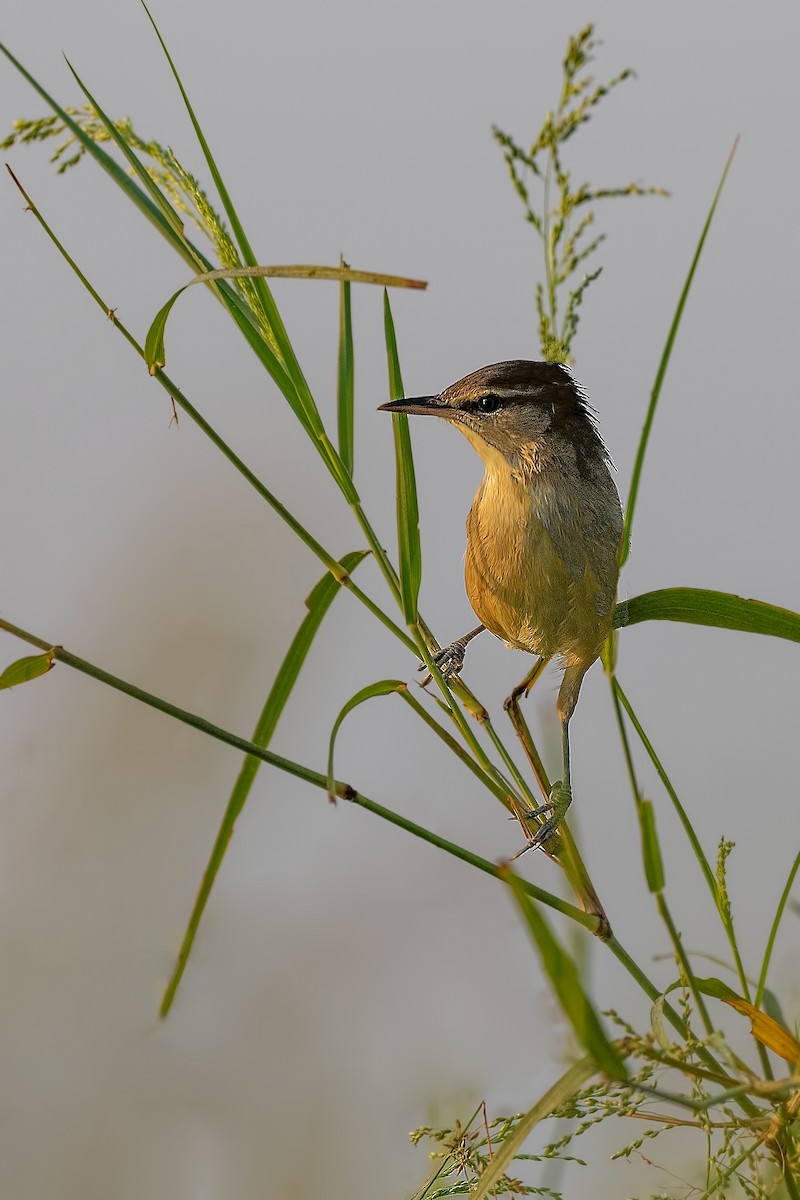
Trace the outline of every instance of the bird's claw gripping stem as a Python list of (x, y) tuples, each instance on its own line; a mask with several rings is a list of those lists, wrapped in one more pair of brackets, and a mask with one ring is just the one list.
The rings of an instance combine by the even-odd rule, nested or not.
[[(445, 679), (455, 678), (460, 674), (464, 661), (467, 643), (466, 639), (458, 639), (448, 646), (442, 649), (432, 656), (432, 660), (436, 665)], [(430, 682), (432, 677), (429, 673), (423, 681), (421, 686), (425, 687)], [(421, 663), (417, 671), (422, 671), (426, 669), (426, 663)]]
[(551, 814), (538, 831), (531, 841), (528, 848), (534, 849), (544, 845), (557, 830), (563, 820), (572, 801), (571, 787), (568, 783), (558, 780), (552, 786), (547, 803), (529, 811), (528, 816), (534, 817)]

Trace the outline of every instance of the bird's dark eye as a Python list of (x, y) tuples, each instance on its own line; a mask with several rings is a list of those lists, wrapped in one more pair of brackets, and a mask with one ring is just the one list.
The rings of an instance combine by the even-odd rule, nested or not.
[(483, 414), (490, 414), (495, 412), (501, 407), (502, 401), (497, 395), (492, 394), (488, 394), (479, 398), (477, 404), (478, 411)]

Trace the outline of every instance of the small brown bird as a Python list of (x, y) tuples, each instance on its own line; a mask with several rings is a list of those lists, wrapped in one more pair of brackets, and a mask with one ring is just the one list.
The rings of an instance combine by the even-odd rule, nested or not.
[(571, 800), (568, 727), (585, 673), (599, 655), (611, 631), (616, 598), (623, 519), (618, 493), (609, 470), (609, 459), (586, 395), (566, 366), (554, 363), (514, 360), (482, 367), (434, 396), (398, 400), (380, 407), (389, 412), (439, 416), (448, 420), (465, 435), (485, 464), (485, 474), (468, 516), (465, 581), (468, 598), (482, 625), (440, 652), (435, 660), (446, 677), (460, 673), (467, 643), (485, 628), (513, 648), (532, 652), (545, 661), (558, 656), (565, 668), (556, 706), (562, 730), (563, 779), (553, 785), (548, 803), (531, 815), (550, 814), (531, 845), (541, 845), (555, 831)]

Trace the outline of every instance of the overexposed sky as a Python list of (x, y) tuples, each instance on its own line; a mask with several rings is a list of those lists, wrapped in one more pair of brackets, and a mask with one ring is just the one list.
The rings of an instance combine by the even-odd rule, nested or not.
[[(43, 680), (0, 696), (0, 1012), (0, 1191), (13, 1197), (399, 1196), (412, 1190), (427, 1165), (405, 1136), (413, 1126), (466, 1115), (482, 1096), (500, 1113), (530, 1106), (554, 1077), (567, 1041), (507, 894), (496, 884), (378, 820), (265, 769), (241, 818), (172, 1016), (157, 1028), (156, 1009), (239, 760), (235, 753), (60, 666)], [(797, 9), (793, 4), (504, 2), (206, 4), (161, 0), (153, 8), (261, 262), (330, 262), (427, 278), (430, 291), (392, 296), (406, 391), (427, 394), (489, 361), (538, 355), (533, 295), (540, 257), (490, 133), (493, 122), (528, 142), (557, 97), (565, 38), (593, 18), (601, 41), (596, 77), (636, 69), (569, 147), (575, 176), (603, 186), (636, 181), (668, 187), (672, 198), (616, 201), (599, 210), (604, 274), (584, 302), (574, 370), (590, 393), (625, 496), (642, 420), (669, 322), (725, 159), (737, 133), (742, 140), (689, 303), (654, 429), (622, 597), (669, 585), (713, 586), (800, 610), (797, 544), (799, 414), (793, 355), (797, 317)], [(244, 736), (249, 733), (321, 568), (185, 418), (171, 429), (168, 400), (48, 243), (9, 181), (0, 187), (3, 278), (0, 455), (2, 616)], [(752, 972), (800, 834), (794, 782), (797, 646), (731, 633), (647, 624), (621, 637), (619, 673), (712, 857), (720, 835), (736, 840), (731, 889)], [(359, 532), (282, 399), (211, 299), (196, 288), (179, 303), (168, 330), (168, 369), (182, 390), (297, 516), (337, 555), (362, 546)], [(62, 103), (80, 103), (63, 51), (104, 108), (165, 144), (210, 188), (205, 166), (149, 23), (134, 0), (32, 0), (6, 17), (2, 39)], [(57, 178), (41, 148), (11, 150), (6, 158), (95, 286), (138, 336), (188, 271), (92, 163)], [(381, 802), (494, 860), (518, 848), (520, 837), (501, 812), (390, 697), (357, 711), (340, 736), (336, 773)], [(591, 870), (621, 941), (644, 960), (669, 950), (643, 886), (638, 837), (604, 677), (598, 666), (589, 674), (572, 729), (576, 818)], [(334, 715), (357, 689), (380, 677), (414, 678), (414, 663), (347, 595), (336, 599), (273, 741), (273, 749), (322, 770)], [(466, 442), (434, 422), (414, 429), (425, 563), (421, 610), (443, 642), (474, 625), (462, 582), (465, 515), (482, 470)], [(374, 410), (387, 396), (380, 292), (363, 288), (354, 297), (357, 372), (356, 481), (375, 528), (394, 546), (393, 452), (388, 418)], [(334, 285), (285, 282), (274, 289), (324, 417), (334, 423), (337, 301)], [(725, 952), (662, 790), (642, 759), (642, 782), (656, 804), (676, 918), (691, 949)], [(472, 648), (466, 678), (496, 710), (529, 661), (486, 637)], [(599, 1002), (646, 1022), (648, 1010), (599, 946), (592, 966)], [(43, 115), (43, 104), (4, 60), (0, 70), (0, 138), (17, 115)], [(554, 676), (548, 676), (528, 706), (551, 769), (558, 767)], [(788, 977), (797, 920), (789, 916), (774, 968), (790, 1018), (799, 998)], [(524, 861), (525, 875), (555, 889), (558, 876), (542, 856)], [(575, 1171), (568, 1194), (597, 1195), (607, 1176)], [(608, 1167), (607, 1194), (624, 1194), (633, 1176)], [(380, 597), (378, 571), (364, 563), (360, 583)], [(2, 665), (27, 650), (4, 635)], [(652, 968), (665, 987), (675, 973), (666, 961)]]

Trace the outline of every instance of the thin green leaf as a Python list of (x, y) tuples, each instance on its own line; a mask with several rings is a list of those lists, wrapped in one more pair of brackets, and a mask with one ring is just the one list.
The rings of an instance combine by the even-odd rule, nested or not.
[(349, 699), (340, 711), (335, 721), (330, 734), (327, 775), (329, 801), (335, 802), (334, 754), (336, 740), (341, 725), (350, 712), (363, 703), (371, 699), (400, 692), (407, 688), (407, 684), (403, 680), (387, 679), (373, 683), (361, 689)]
[[(151, 324), (146, 341), (146, 356), (151, 375), (165, 364), (164, 338), (166, 322), (173, 306), (180, 295), (190, 287), (229, 279), (262, 277), (341, 281), (348, 289), (348, 318), (349, 314), (349, 282), (369, 283), (384, 286), (412, 287), (425, 286), (424, 282), (397, 276), (389, 276), (371, 272), (355, 271), (345, 267), (336, 268), (317, 265), (258, 265), (254, 267), (223, 268), (206, 271), (198, 274), (174, 294), (159, 311)], [(304, 408), (299, 403), (281, 361), (266, 341), (263, 353), (260, 348), (260, 334), (253, 334), (259, 341), (254, 347), (309, 432), (313, 433), (313, 427), (308, 422)], [(352, 366), (353, 352), (351, 331), (349, 351), (352, 389)], [(352, 421), (352, 399), (351, 395), (351, 425)]]
[(501, 876), (509, 883), (512, 893), (539, 953), (543, 965), (562, 1010), (570, 1023), (579, 1042), (595, 1060), (598, 1068), (613, 1079), (627, 1080), (627, 1071), (616, 1047), (608, 1037), (582, 985), (575, 962), (561, 946), (535, 903), (532, 903), (518, 876), (507, 866), (501, 869)]
[(650, 893), (658, 893), (664, 890), (665, 882), (664, 870), (655, 822), (655, 815), (652, 800), (643, 800), (638, 808), (641, 825), (642, 851), (646, 878)]
[(340, 304), (339, 314), (340, 318), (337, 379), (337, 412), (338, 446), (340, 456), (347, 471), (352, 477), (354, 466), (354, 354), (351, 307), (351, 283), (342, 279), (339, 292)]
[(65, 55), (66, 63), (81, 90), (103, 124), (110, 137), (120, 150), (147, 193), (175, 234), (182, 240), (184, 235), (183, 223), (172, 206), (156, 184), (140, 160), (120, 134), (113, 123), (108, 117), (88, 90)]
[(54, 651), (50, 650), (44, 654), (24, 657), (9, 665), (0, 675), (0, 691), (31, 681), (47, 673), (54, 666)]
[[(268, 320), (268, 331), (278, 350), (269, 345), (263, 331), (263, 325), (241, 296), (220, 281), (225, 275), (215, 277), (213, 285), (218, 296), (292, 407), (349, 504), (358, 504), (359, 497), (350, 477), (326, 434), (317, 409), (294, 353), (271, 294), (250, 251), (249, 266), (257, 268), (252, 273)], [(155, 224), (193, 269), (212, 266), (208, 260), (162, 212), (162, 206), (134, 184), (127, 174), (107, 155), (29, 74), (1, 43), (0, 49), (57, 114), (82, 145), (109, 173), (115, 181)], [(118, 145), (120, 136), (106, 116), (98, 109), (98, 115)], [(122, 147), (138, 174), (145, 169), (130, 149)], [(147, 192), (155, 191), (163, 203), (167, 203), (148, 175)], [(222, 184), (212, 158), (210, 165), (216, 181)], [(228, 214), (236, 228), (242, 228), (229, 210)], [(84, 89), (90, 104), (97, 105)], [(207, 147), (197, 126), (202, 146)], [(413, 281), (409, 286), (418, 286), (421, 281)], [(223, 188), (223, 203), (227, 195)]]
[(219, 279), (260, 278), (307, 279), (311, 280), (358, 283), (379, 286), (385, 288), (404, 288), (422, 290), (427, 289), (427, 282), (414, 278), (354, 269), (344, 264), (334, 267), (315, 264), (265, 265), (257, 264), (251, 266), (227, 267), (203, 272), (190, 281), (190, 285)]
[(151, 375), (155, 375), (157, 371), (165, 366), (166, 358), (164, 340), (166, 323), (173, 306), (188, 285), (177, 290), (159, 311), (151, 324), (146, 337), (144, 352), (145, 360)]
[(490, 1195), (508, 1169), (535, 1126), (575, 1096), (591, 1078), (598, 1073), (598, 1065), (593, 1055), (588, 1055), (573, 1065), (516, 1124), (512, 1135), (505, 1139), (493, 1155), (490, 1163), (477, 1181), (474, 1189), (469, 1193), (471, 1200), (481, 1200)]
[(741, 1000), (736, 992), (721, 980), (716, 977), (696, 977), (695, 981), (698, 988), (702, 993), (710, 997), (722, 1000), (726, 1002), (737, 1001)]
[(668, 795), (689, 841), (714, 902), (718, 905), (719, 895), (715, 877), (692, 824), (669, 777), (621, 685), (616, 675), (611, 682), (615, 694), (624, 708)]
[[(800, 852), (795, 857), (789, 872), (787, 880), (782, 892), (771, 927), (763, 959), (754, 1001), (757, 1007), (762, 1007), (762, 1000), (766, 1009), (770, 1012), (770, 1008), (767, 1002), (766, 979), (777, 934), (794, 881), (800, 866)], [(774, 1010), (771, 1015), (776, 1016)]]
[[(343, 572), (337, 559), (324, 548), (246, 465), (197, 410), (164, 371), (156, 371), (155, 379), (230, 463), (325, 566), (335, 579), (339, 580), (364, 606), (412, 652), (416, 652), (415, 642), (392, 619)], [(106, 316), (110, 315), (109, 307), (71, 257), (7, 164), (7, 169), (25, 199), (29, 209), (48, 237)], [(138, 355), (144, 359), (144, 349), (120, 320), (115, 318), (114, 329), (121, 334)], [(248, 310), (243, 313), (237, 308), (238, 299), (233, 295), (230, 309), (235, 320), (241, 319), (246, 327), (245, 317)], [(261, 336), (251, 324), (248, 333), (258, 340), (262, 349), (269, 349)]]
[[(410, 625), (417, 623), (417, 608), (422, 571), (418, 505), (413, 457), (407, 416), (403, 414), (392, 414), (395, 448), (396, 468), (398, 544), (400, 567), (401, 601), (406, 622)], [(388, 292), (384, 292), (384, 323), (389, 375), (390, 400), (402, 398), (403, 388), (394, 325), (388, 296)]]
[[(294, 387), (297, 401), (304, 411), (306, 420), (317, 435), (324, 432), (320, 416), (298, 361), (271, 291), (264, 278), (256, 276), (254, 284), (268, 323), (270, 331)], [(145, 2), (140, 0), (161, 46), (178, 87), (237, 242), (245, 265), (256, 266), (258, 260), (253, 251), (187, 94), (165, 42)]]
[[(4, 45), (0, 44), (0, 50), (70, 130), (86, 152), (96, 161), (124, 193), (144, 214), (194, 271), (212, 266), (210, 260), (188, 238), (179, 236), (173, 226), (163, 215), (160, 209), (107, 152), (85, 133), (81, 127), (29, 73)], [(220, 301), (224, 303), (240, 326), (250, 325), (255, 336), (255, 316), (242, 298), (224, 283), (214, 284), (214, 291)]]
[(647, 620), (667, 620), (735, 630), (779, 637), (796, 642), (800, 641), (800, 614), (760, 601), (718, 591), (690, 588), (668, 588), (644, 594), (618, 604), (614, 617), (615, 628), (622, 628)]
[[(252, 743), (266, 750), (322, 621), (341, 586), (330, 574), (325, 574), (306, 599), (308, 611), (281, 665), (253, 733)], [(243, 808), (261, 764), (260, 759), (247, 755), (231, 793), (189, 920), (173, 971), (160, 1005), (161, 1018), (168, 1014), (185, 969), (209, 896), (234, 830), (234, 825)], [(342, 568), (349, 574), (364, 559), (366, 551), (349, 553), (341, 561)]]
[(30, 74), (5, 46), (0, 43), (0, 50), (73, 134), (87, 153), (91, 155), (113, 180), (175, 246), (186, 260), (196, 269), (200, 262), (204, 261), (200, 255), (188, 242), (184, 244), (178, 236), (172, 223), (168, 222), (160, 209), (146, 193), (142, 191), (105, 150), (86, 134), (81, 127)]
[(620, 562), (623, 566), (630, 553), (631, 533), (643, 466), (656, 409), (680, 324), (702, 251), (738, 145), (738, 136), (730, 152), (715, 194), (684, 284), (670, 328), (657, 372), (635, 460), (626, 510)]
[[(0, 629), (30, 644), (52, 653), (56, 660), (98, 681), (219, 741), (242, 751), (316, 787), (326, 790), (329, 782), (326, 775), (288, 759), (219, 727), (204, 718), (180, 708), (102, 669), (70, 652), (62, 646), (56, 646), (0, 616)], [(496, 879), (501, 879), (501, 872), (497, 865), (467, 849), (440, 836), (360, 793), (346, 782), (336, 781), (335, 795), (365, 810)], [(534, 884), (519, 880), (520, 886), (532, 897), (566, 916), (591, 932), (597, 932), (597, 918)], [(638, 980), (647, 982), (646, 977), (629, 959), (619, 944), (608, 942), (616, 956)]]

